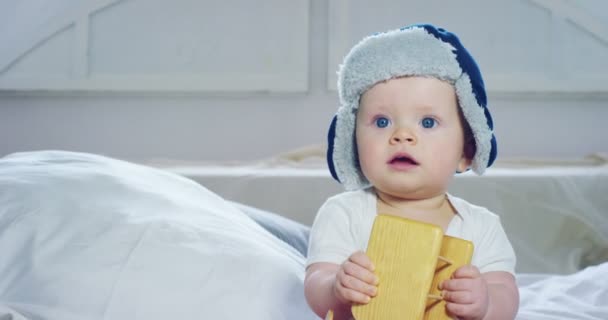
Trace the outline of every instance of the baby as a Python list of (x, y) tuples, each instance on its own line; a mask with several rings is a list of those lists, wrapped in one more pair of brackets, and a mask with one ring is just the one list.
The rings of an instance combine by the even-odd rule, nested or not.
[(341, 105), (329, 128), (327, 159), (332, 176), (344, 185), (346, 191), (327, 200), (319, 210), (311, 229), (305, 284), (305, 291), (308, 302), (317, 315), (324, 317), (328, 310), (333, 310), (335, 319), (350, 319), (352, 304), (367, 304), (377, 293), (379, 280), (375, 274), (373, 262), (364, 254), (375, 216), (380, 212), (434, 224), (441, 227), (445, 234), (473, 242), (475, 249), (471, 264), (457, 269), (450, 278), (440, 285), (448, 314), (459, 319), (514, 319), (518, 309), (519, 297), (514, 275), (515, 254), (496, 214), (447, 193), (448, 186), (455, 173), (471, 169), (479, 175), (495, 161), (497, 148), (492, 119), (486, 104), (486, 94), (480, 71), (473, 58), (454, 34), (431, 25), (414, 25), (366, 37), (351, 49), (340, 68), (338, 84)]

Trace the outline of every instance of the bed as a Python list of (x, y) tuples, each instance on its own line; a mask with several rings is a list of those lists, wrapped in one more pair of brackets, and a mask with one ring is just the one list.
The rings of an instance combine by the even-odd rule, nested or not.
[[(306, 305), (303, 293), (304, 266), (309, 224), (323, 197), (341, 190), (312, 158), (279, 157), (265, 162), (246, 165), (137, 164), (94, 154), (59, 151), (39, 151), (11, 154), (0, 160), (0, 319), (296, 319), (317, 319)], [(519, 264), (517, 278), (521, 295), (519, 319), (608, 319), (608, 206), (606, 199), (608, 171), (603, 157), (584, 164), (560, 164), (550, 167), (533, 164), (504, 166), (482, 178), (466, 175), (458, 176), (450, 191), (490, 207), (500, 215), (518, 253)]]

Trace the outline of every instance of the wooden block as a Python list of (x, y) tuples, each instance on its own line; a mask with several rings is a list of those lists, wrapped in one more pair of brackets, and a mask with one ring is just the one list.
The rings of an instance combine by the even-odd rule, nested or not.
[(352, 307), (353, 316), (358, 320), (389, 320), (422, 319), (434, 274), (438, 256), (442, 245), (443, 235), (442, 229), (434, 225), (390, 215), (378, 215), (375, 220), (368, 245), (367, 254), (373, 262), (376, 268), (375, 272), (379, 278), (378, 294), (367, 305), (356, 305)]
[[(438, 259), (434, 278), (432, 282), (430, 293), (432, 295), (440, 295), (441, 293), (437, 286), (444, 280), (449, 279), (455, 270), (464, 265), (470, 264), (474, 248), (473, 243), (469, 241), (454, 237), (448, 236), (444, 236), (441, 248), (439, 255), (445, 259), (451, 261), (451, 264)], [(447, 320), (451, 319), (447, 314), (445, 310), (445, 301), (441, 300), (435, 300), (428, 299), (426, 309), (423, 320)]]

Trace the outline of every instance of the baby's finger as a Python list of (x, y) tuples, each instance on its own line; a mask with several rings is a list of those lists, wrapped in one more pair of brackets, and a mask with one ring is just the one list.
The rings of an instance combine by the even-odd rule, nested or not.
[(472, 313), (473, 307), (472, 305), (468, 304), (462, 304), (452, 303), (448, 302), (447, 304), (446, 302), (446, 310), (451, 316), (462, 317)]
[(444, 291), (442, 294), (445, 301), (460, 304), (471, 304), (475, 302), (470, 291)]
[[(335, 287), (338, 295), (347, 301), (364, 304), (369, 302), (372, 296), (375, 296), (375, 289), (366, 291), (365, 289), (367, 285), (359, 280), (351, 277), (345, 276), (347, 277), (343, 277), (337, 282)], [(373, 295), (366, 292), (373, 292)]]
[(355, 277), (345, 272), (344, 274), (339, 276), (338, 280), (343, 287), (357, 291), (365, 294), (369, 296), (375, 296), (377, 292), (377, 288), (376, 286), (366, 282), (358, 277)]
[(350, 261), (346, 261), (343, 266), (344, 273), (354, 277), (369, 284), (374, 285), (378, 285), (378, 277), (374, 273), (363, 267)]
[(477, 267), (469, 265), (466, 265), (459, 268), (453, 273), (452, 278), (476, 278), (481, 276), (479, 269)]
[(354, 291), (356, 290), (351, 290), (346, 288), (342, 288), (342, 292), (340, 292), (340, 294), (345, 300), (351, 302), (349, 303), (365, 304), (369, 303), (371, 301), (371, 297), (360, 292)]
[(439, 287), (440, 290), (449, 291), (466, 291), (470, 290), (472, 285), (470, 279), (453, 279), (449, 280), (446, 280), (441, 283)]
[(369, 258), (365, 253), (361, 251), (358, 251), (354, 253), (349, 257), (349, 261), (351, 261), (356, 264), (368, 270), (373, 271), (375, 270), (375, 267), (372, 262)]

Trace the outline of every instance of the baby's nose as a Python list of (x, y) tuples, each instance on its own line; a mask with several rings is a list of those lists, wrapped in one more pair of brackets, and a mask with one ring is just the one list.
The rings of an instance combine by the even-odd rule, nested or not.
[(416, 142), (416, 138), (414, 134), (409, 130), (405, 129), (397, 129), (394, 133), (391, 138), (391, 142), (394, 143), (414, 143)]

